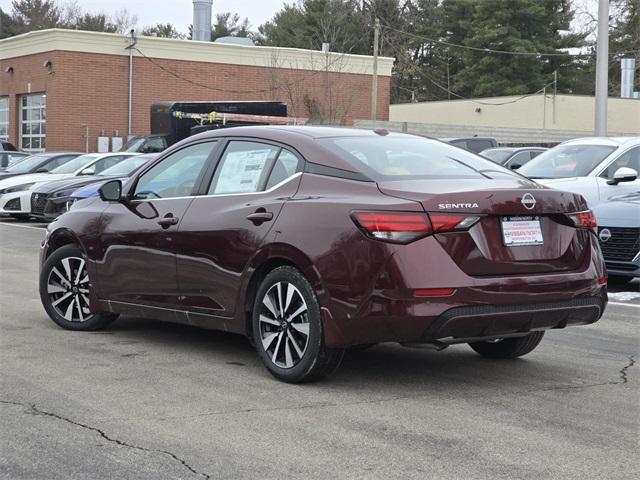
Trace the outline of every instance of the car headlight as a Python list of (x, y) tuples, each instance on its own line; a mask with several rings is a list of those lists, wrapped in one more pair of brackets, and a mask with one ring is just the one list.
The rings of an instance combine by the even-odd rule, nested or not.
[(3, 194), (13, 193), (15, 192), (27, 190), (36, 183), (34, 182), (30, 183), (28, 183), (14, 186), (5, 188), (5, 189), (0, 190), (0, 195)]
[(51, 194), (50, 198), (55, 198), (68, 197), (78, 188), (71, 188), (69, 189), (62, 190), (52, 193), (54, 194)]

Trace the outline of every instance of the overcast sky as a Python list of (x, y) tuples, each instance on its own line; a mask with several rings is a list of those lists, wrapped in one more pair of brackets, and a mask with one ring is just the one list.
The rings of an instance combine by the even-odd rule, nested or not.
[[(170, 22), (180, 31), (187, 32), (189, 26), (192, 22), (192, 0), (78, 0), (77, 4), (87, 11), (98, 12), (102, 11), (110, 15), (122, 8), (127, 8), (131, 14), (138, 15), (138, 27), (141, 27)], [(242, 17), (248, 17), (254, 31), (259, 25), (272, 18), (275, 12), (279, 10), (285, 2), (284, 0), (213, 0), (213, 14), (225, 12), (237, 13)], [(11, 0), (0, 0), (0, 7), (6, 11), (11, 11)], [(57, 2), (65, 5), (65, 0)]]
[[(186, 33), (192, 21), (192, 0), (75, 0), (85, 10), (93, 12), (104, 12), (111, 15), (122, 8), (127, 8), (130, 13), (138, 17), (137, 28), (170, 22), (180, 31)], [(258, 26), (271, 19), (275, 13), (286, 3), (291, 3), (295, 0), (213, 0), (213, 14), (227, 12), (237, 13), (243, 18), (249, 18), (252, 30), (257, 30)], [(576, 10), (576, 18), (574, 22), (574, 28), (581, 30), (587, 26), (591, 31), (595, 26), (591, 18), (597, 14), (597, 0), (573, 0), (573, 5)], [(11, 11), (11, 0), (0, 0), (0, 7), (6, 11)], [(70, 0), (57, 0), (62, 6)]]

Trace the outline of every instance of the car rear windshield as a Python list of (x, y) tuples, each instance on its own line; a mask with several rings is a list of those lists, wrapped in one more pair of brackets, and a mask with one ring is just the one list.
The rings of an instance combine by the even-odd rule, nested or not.
[(49, 156), (43, 155), (33, 155), (14, 165), (7, 168), (5, 171), (15, 173), (27, 173), (40, 164), (49, 158)]
[(593, 170), (618, 147), (605, 145), (579, 145), (573, 144), (571, 145), (560, 145), (553, 148), (542, 153), (520, 168), (517, 172), (530, 178), (565, 178), (586, 176)]
[(359, 137), (340, 137), (319, 139), (319, 142), (359, 171), (374, 181), (440, 178), (492, 178), (498, 176), (516, 176), (511, 171), (477, 155), (437, 140), (405, 136), (384, 136), (380, 137), (363, 136)]
[(84, 166), (89, 163), (97, 157), (96, 155), (83, 155), (73, 159), (58, 167), (50, 171), (50, 173), (59, 174), (66, 174), (73, 173)]

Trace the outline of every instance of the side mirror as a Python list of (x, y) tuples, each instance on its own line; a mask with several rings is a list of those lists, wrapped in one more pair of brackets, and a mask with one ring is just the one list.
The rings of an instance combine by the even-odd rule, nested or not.
[(103, 184), (98, 190), (99, 195), (101, 200), (105, 201), (114, 202), (120, 202), (122, 199), (122, 184), (120, 180), (112, 180)]
[(519, 169), (522, 165), (521, 164), (513, 163), (514, 164), (510, 164), (509, 167), (510, 169), (515, 170)]
[(36, 173), (47, 173), (50, 171), (47, 168), (43, 167), (42, 167), (38, 169), (37, 168)]
[(636, 180), (638, 176), (638, 172), (632, 168), (626, 167), (620, 167), (614, 174), (613, 178), (607, 181), (607, 184), (612, 185), (616, 185), (621, 182), (628, 182)]
[(80, 175), (93, 175), (94, 173), (94, 169), (90, 168), (86, 168), (80, 172)]

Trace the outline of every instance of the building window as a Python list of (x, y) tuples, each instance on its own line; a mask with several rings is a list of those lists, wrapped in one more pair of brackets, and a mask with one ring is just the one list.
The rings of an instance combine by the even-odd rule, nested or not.
[(0, 140), (8, 141), (9, 127), (9, 98), (5, 96), (0, 98)]
[(41, 152), (45, 150), (46, 127), (46, 94), (31, 94), (21, 96), (21, 124), (20, 147), (22, 150), (30, 152)]

